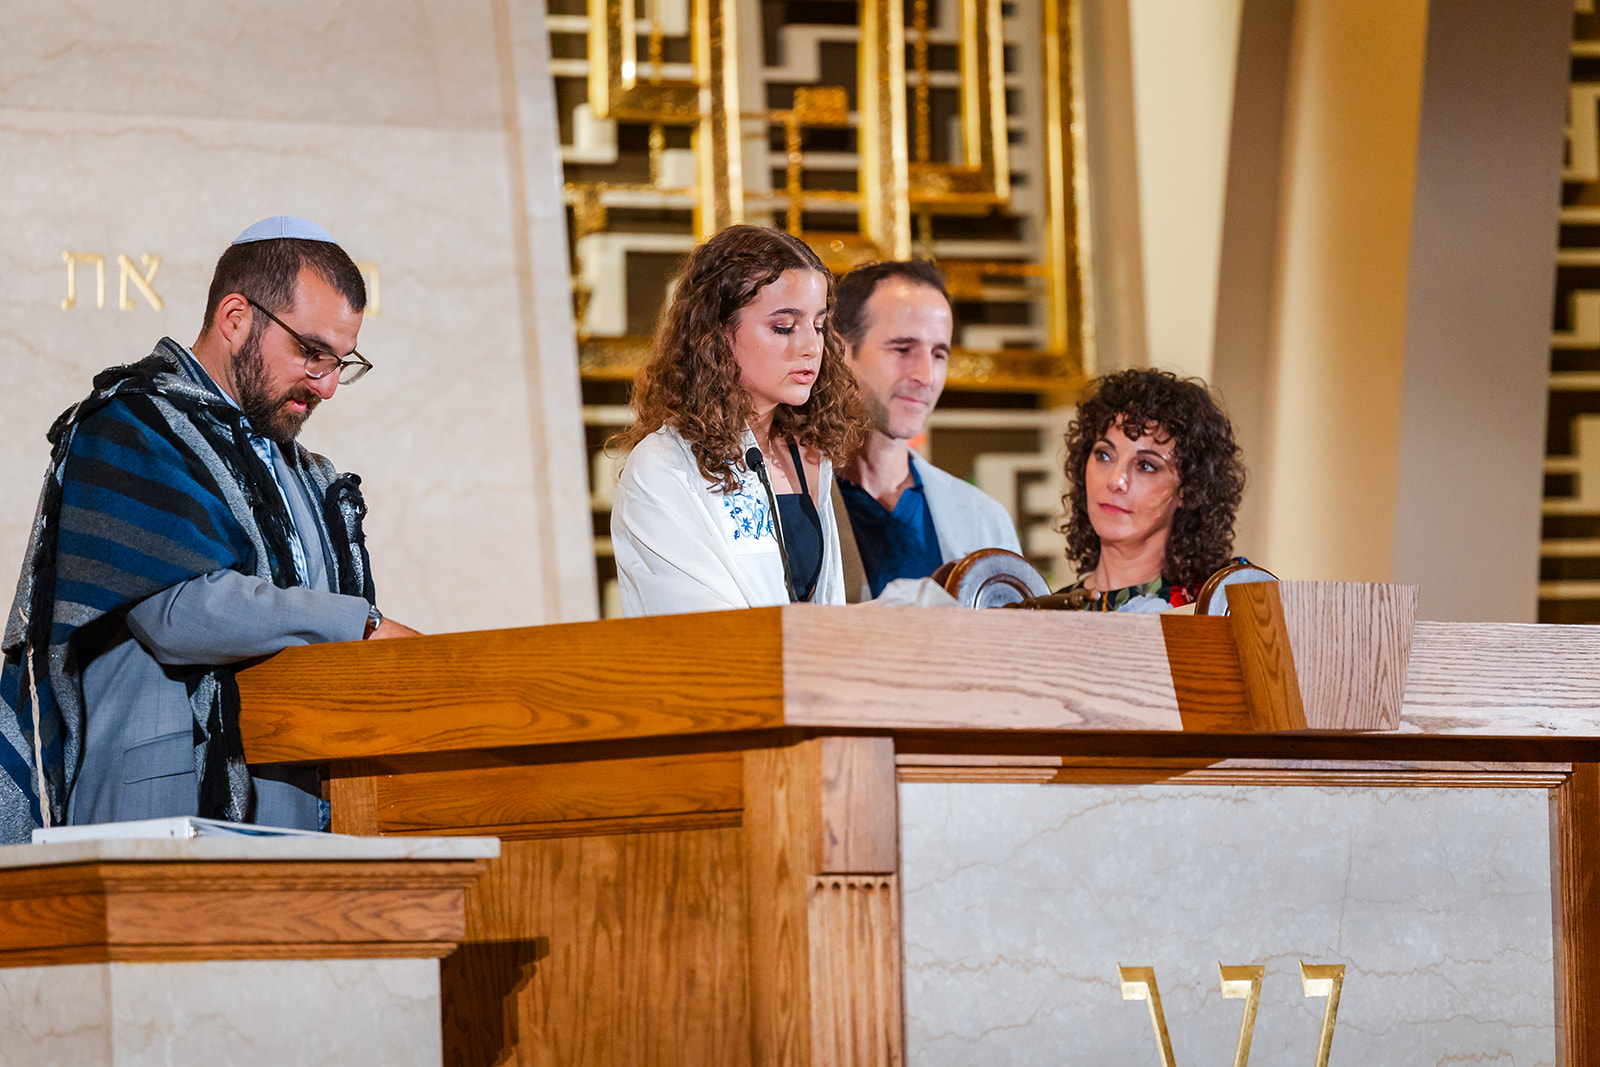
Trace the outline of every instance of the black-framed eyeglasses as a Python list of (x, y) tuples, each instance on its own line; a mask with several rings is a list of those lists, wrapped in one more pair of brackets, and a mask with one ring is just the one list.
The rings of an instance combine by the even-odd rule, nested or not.
[(298, 345), (303, 353), (305, 374), (313, 379), (320, 379), (337, 370), (339, 384), (353, 384), (374, 367), (367, 359), (353, 349), (346, 358), (342, 358), (307, 340), (252, 298), (246, 297), (248, 303), (286, 331)]

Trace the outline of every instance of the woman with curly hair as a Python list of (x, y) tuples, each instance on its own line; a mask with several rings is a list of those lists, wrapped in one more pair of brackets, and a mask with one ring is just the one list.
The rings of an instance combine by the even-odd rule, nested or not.
[(1153, 370), (1128, 370), (1091, 381), (1066, 436), (1068, 493), (1062, 498), (1067, 515), (1059, 529), (1067, 536), (1066, 555), (1082, 577), (1062, 591), (1092, 610), (1150, 612), (1192, 603), (1205, 579), (1230, 560), (1235, 516), (1245, 483), (1245, 472), (1229, 421), (1203, 382)]
[(832, 466), (855, 452), (866, 431), (856, 388), (830, 321), (833, 279), (811, 248), (785, 232), (742, 224), (723, 230), (691, 252), (656, 330), (650, 359), (635, 378), (631, 403), (637, 421), (610, 443), (630, 450), (613, 501), (611, 528), (623, 608), (628, 616), (776, 605), (796, 600), (835, 604), (845, 603), (840, 548), (831, 502)]

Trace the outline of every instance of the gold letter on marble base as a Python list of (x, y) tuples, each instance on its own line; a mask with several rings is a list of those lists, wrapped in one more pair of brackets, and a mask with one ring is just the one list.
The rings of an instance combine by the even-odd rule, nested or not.
[(67, 272), (67, 294), (61, 303), (62, 310), (68, 310), (75, 306), (77, 293), (76, 280), (76, 269), (78, 264), (94, 263), (96, 270), (96, 308), (103, 308), (105, 300), (105, 274), (104, 255), (94, 252), (75, 252), (64, 249), (63, 254)]
[(1345, 968), (1343, 964), (1321, 965), (1306, 965), (1302, 960), (1300, 964), (1304, 997), (1327, 997), (1316, 1059), (1316, 1067), (1327, 1067)]
[(146, 269), (142, 272), (135, 266), (126, 254), (118, 254), (117, 261), (120, 269), (119, 290), (119, 310), (134, 310), (136, 305), (129, 295), (128, 289), (130, 281), (154, 310), (161, 310), (165, 302), (153, 289), (153, 280), (162, 262), (161, 257), (143, 254), (141, 260)]
[(1265, 968), (1259, 965), (1225, 967), (1218, 961), (1218, 969), (1223, 997), (1229, 999), (1245, 999), (1246, 1003), (1241, 1022), (1234, 1063), (1234, 1067), (1247, 1067)]
[[(1233, 1067), (1247, 1067), (1265, 970), (1261, 965), (1225, 966), (1218, 962), (1218, 970), (1224, 999), (1246, 999)], [(1343, 964), (1311, 965), (1300, 962), (1305, 997), (1327, 997), (1315, 1067), (1327, 1067), (1345, 968)], [(1170, 1039), (1153, 967), (1126, 967), (1118, 964), (1123, 1000), (1147, 1000), (1162, 1067), (1176, 1067)]]
[(1154, 970), (1150, 967), (1125, 967), (1119, 964), (1122, 996), (1124, 1000), (1146, 1000), (1158, 1044), (1162, 1067), (1175, 1067), (1170, 1038), (1161, 1002)]

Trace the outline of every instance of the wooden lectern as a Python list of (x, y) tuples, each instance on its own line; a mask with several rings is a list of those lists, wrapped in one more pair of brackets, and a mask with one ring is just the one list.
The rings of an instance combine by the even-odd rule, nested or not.
[(1575, 627), (1414, 623), (1414, 588), (1289, 582), (1231, 587), (1229, 618), (809, 606), (599, 622), (290, 650), (239, 674), (248, 760), (327, 764), (336, 830), (362, 834), (496, 834), (504, 852), (469, 895), (466, 944), (444, 963), (446, 1063), (886, 1064), (903, 1062), (897, 780), (1544, 786), (1552, 789), (1562, 1063), (1600, 1063), (1600, 630)]

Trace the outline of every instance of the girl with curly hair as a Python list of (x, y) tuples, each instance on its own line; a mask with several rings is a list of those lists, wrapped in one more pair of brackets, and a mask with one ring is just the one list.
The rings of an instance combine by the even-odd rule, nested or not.
[(690, 253), (657, 327), (650, 359), (635, 377), (631, 402), (637, 421), (609, 443), (630, 450), (614, 498), (611, 526), (622, 604), (627, 616), (776, 605), (796, 600), (836, 604), (845, 603), (840, 551), (830, 492), (833, 465), (854, 453), (866, 433), (858, 395), (829, 316), (833, 303), (832, 277), (810, 247), (785, 232), (744, 224), (722, 230)]
[(1082, 577), (1063, 591), (1091, 610), (1158, 611), (1194, 602), (1201, 583), (1230, 560), (1235, 516), (1245, 484), (1245, 472), (1229, 421), (1203, 382), (1153, 370), (1128, 370), (1091, 381), (1067, 434), (1065, 518), (1059, 530), (1066, 535), (1066, 557)]

